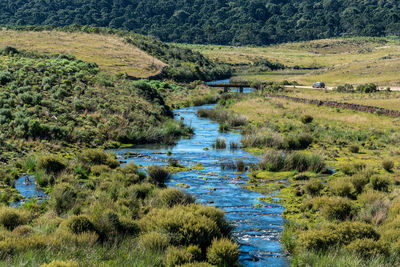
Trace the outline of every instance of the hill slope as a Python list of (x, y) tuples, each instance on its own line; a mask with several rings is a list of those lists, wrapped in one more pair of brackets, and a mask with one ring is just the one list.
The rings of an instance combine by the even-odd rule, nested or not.
[(89, 62), (96, 62), (101, 69), (109, 71), (113, 73), (125, 73), (131, 76), (143, 78), (158, 74), (166, 64), (152, 56), (132, 45), (127, 44), (122, 37), (111, 35), (90, 34), (81, 32), (70, 33), (55, 31), (45, 31), (41, 32), (23, 31), (4, 30), (0, 32), (0, 47), (10, 46), (31, 51), (39, 51), (45, 53), (60, 53), (73, 55), (79, 59)]
[(68, 1), (64, 0), (47, 1), (35, 0), (0, 1), (0, 25), (68, 25), (75, 24), (88, 25), (93, 24), (99, 26), (126, 29), (159, 37), (162, 41), (172, 41), (192, 43), (235, 44), (266, 44), (291, 41), (316, 39), (348, 35), (375, 36), (400, 35), (400, 5), (397, 1), (365, 0), (288, 0), (284, 1), (268, 0), (239, 0), (235, 1), (221, 0), (184, 0), (180, 1), (162, 0), (105, 0), (101, 1), (89, 0)]

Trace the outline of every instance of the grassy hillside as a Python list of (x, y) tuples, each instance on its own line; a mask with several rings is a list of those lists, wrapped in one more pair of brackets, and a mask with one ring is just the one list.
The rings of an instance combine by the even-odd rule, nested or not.
[[(34, 150), (59, 150), (66, 147), (89, 146), (111, 146), (116, 141), (124, 143), (172, 143), (177, 136), (190, 133), (187, 128), (173, 120), (171, 109), (165, 102), (179, 106), (206, 101), (211, 102), (217, 99), (216, 93), (195, 85), (190, 91), (184, 87), (164, 82), (132, 81), (101, 71), (95, 63), (88, 63), (78, 60), (71, 56), (59, 54), (47, 55), (35, 52), (21, 51), (6, 46), (0, 53), (0, 150), (2, 159), (14, 157), (14, 153), (21, 154)], [(176, 99), (176, 103), (171, 103), (170, 96)]]
[(148, 77), (159, 73), (166, 64), (134, 46), (126, 43), (122, 37), (111, 35), (92, 34), (80, 32), (71, 33), (51, 31), (36, 32), (30, 31), (16, 31), (4, 29), (0, 31), (0, 47), (10, 46), (31, 51), (36, 51), (53, 54), (66, 54), (73, 55), (78, 59), (89, 62), (95, 62), (102, 70), (109, 71), (115, 74), (119, 73), (137, 77)]
[[(190, 82), (196, 80), (201, 80), (205, 81), (225, 78), (230, 76), (232, 71), (228, 64), (219, 64), (210, 60), (199, 53), (186, 48), (182, 48), (175, 45), (163, 43), (155, 38), (142, 35), (129, 31), (120, 30), (109, 28), (102, 28), (91, 26), (85, 26), (71, 25), (66, 27), (43, 26), (15, 27), (7, 27), (21, 33), (14, 33), (16, 39), (23, 42), (24, 36), (31, 36), (37, 38), (48, 32), (50, 35), (59, 36), (64, 36), (68, 39), (75, 38), (75, 45), (81, 41), (91, 43), (93, 38), (94, 44), (82, 44), (83, 47), (89, 49), (97, 49), (92, 45), (99, 45), (98, 40), (101, 44), (103, 39), (109, 39), (105, 43), (113, 42), (114, 44), (109, 46), (103, 45), (100, 51), (94, 52), (94, 57), (90, 57), (98, 61), (100, 64), (105, 64), (104, 60), (108, 57), (112, 57), (113, 64), (117, 64), (116, 68), (121, 67), (125, 71), (130, 69), (126, 62), (147, 62), (148, 54), (159, 60), (151, 59), (150, 66), (145, 67), (150, 70), (156, 69), (164, 65), (159, 61), (163, 61), (167, 66), (158, 78), (166, 78), (181, 82)], [(123, 55), (131, 49), (139, 53), (137, 58), (127, 60)], [(56, 52), (60, 49), (53, 44), (48, 43)], [(81, 52), (76, 48), (71, 51), (81, 56)], [(115, 51), (118, 46), (125, 49), (127, 51)], [(101, 57), (101, 53), (107, 54), (106, 58)], [(31, 46), (40, 48), (41, 46), (37, 44)], [(144, 51), (140, 53), (137, 49)], [(84, 57), (90, 56), (85, 54)], [(89, 35), (84, 34), (89, 32)]]
[(323, 81), (329, 86), (334, 86), (346, 83), (355, 84), (360, 84), (373, 82), (383, 86), (400, 86), (400, 79), (398, 75), (400, 68), (400, 43), (398, 39), (376, 38), (346, 38), (344, 39), (329, 39), (295, 43), (291, 43), (262, 47), (205, 46), (197, 45), (183, 45), (201, 53), (215, 60), (235, 65), (246, 64), (252, 64), (263, 59), (283, 64), (289, 68), (282, 71), (267, 71), (243, 73), (238, 74), (246, 79), (269, 81), (295, 81), (304, 85), (310, 85), (317, 81)]
[(69, 1), (65, 0), (44, 1), (36, 0), (5, 0), (0, 2), (0, 25), (54, 25), (61, 26), (74, 24), (93, 25), (131, 30), (144, 34), (156, 36), (164, 41), (174, 41), (188, 43), (197, 43), (242, 45), (251, 44), (261, 45), (291, 41), (308, 40), (344, 36), (383, 36), (400, 35), (400, 18), (399, 14), (400, 8), (398, 1), (365, 0), (288, 0), (284, 1), (268, 0), (238, 0), (234, 1), (222, 0), (184, 0), (180, 1), (162, 0), (128, 0), (120, 1), (106, 0), (102, 1), (88, 0)]

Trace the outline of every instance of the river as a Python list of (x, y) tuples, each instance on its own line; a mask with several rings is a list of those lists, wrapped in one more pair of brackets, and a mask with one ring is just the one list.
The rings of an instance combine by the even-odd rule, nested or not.
[[(229, 146), (230, 142), (240, 142), (241, 134), (232, 132), (224, 133), (218, 133), (219, 124), (209, 119), (197, 117), (197, 111), (201, 108), (213, 108), (214, 104), (198, 107), (191, 107), (174, 110), (175, 118), (180, 121), (182, 117), (185, 123), (194, 129), (194, 136), (189, 139), (182, 139), (174, 146), (168, 147), (149, 145), (128, 149), (119, 149), (114, 151), (121, 160), (128, 153), (136, 155), (124, 161), (128, 162), (132, 161), (139, 165), (145, 166), (152, 165), (166, 165), (169, 157), (177, 158), (179, 163), (185, 166), (190, 166), (200, 162), (205, 166), (204, 170), (187, 171), (174, 174), (167, 185), (171, 187), (178, 187), (181, 183), (191, 187), (183, 189), (195, 196), (198, 202), (207, 205), (213, 205), (225, 211), (227, 219), (234, 225), (233, 236), (240, 245), (240, 262), (245, 266), (288, 266), (289, 264), (283, 252), (279, 237), (283, 227), (282, 213), (284, 208), (278, 204), (261, 202), (263, 201), (256, 200), (264, 195), (245, 189), (244, 187), (248, 178), (247, 173), (239, 174), (234, 171), (221, 168), (221, 163), (241, 159), (247, 163), (258, 163), (258, 158), (242, 149), (230, 150)], [(224, 138), (227, 144), (227, 149), (213, 149), (212, 145), (217, 137)], [(166, 155), (170, 151), (172, 155)]]

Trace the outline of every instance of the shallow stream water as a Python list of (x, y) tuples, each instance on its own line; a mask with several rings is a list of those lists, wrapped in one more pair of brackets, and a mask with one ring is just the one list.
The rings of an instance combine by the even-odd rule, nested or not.
[[(244, 189), (248, 177), (246, 173), (239, 174), (232, 170), (222, 169), (221, 163), (241, 159), (246, 163), (258, 163), (258, 158), (241, 149), (230, 150), (228, 145), (232, 142), (240, 142), (241, 135), (237, 133), (218, 133), (219, 124), (211, 120), (197, 117), (197, 111), (201, 108), (214, 108), (213, 104), (199, 107), (191, 107), (174, 110), (176, 120), (183, 118), (185, 123), (194, 129), (194, 136), (189, 139), (181, 139), (174, 147), (166, 147), (149, 145), (128, 149), (114, 150), (119, 158), (127, 162), (132, 161), (139, 165), (167, 165), (169, 157), (177, 159), (183, 166), (190, 166), (200, 162), (205, 166), (204, 170), (187, 171), (174, 174), (167, 185), (171, 187), (178, 187), (180, 183), (191, 187), (183, 189), (194, 195), (199, 203), (207, 205), (213, 205), (225, 211), (227, 219), (234, 225), (233, 236), (240, 245), (240, 261), (245, 266), (287, 266), (288, 263), (278, 239), (283, 227), (282, 213), (284, 208), (278, 204), (268, 203), (257, 200), (262, 194)], [(218, 137), (226, 139), (227, 149), (213, 149), (212, 145)], [(127, 160), (124, 155), (130, 155)], [(168, 156), (167, 151), (173, 152)]]
[[(264, 196), (262, 194), (245, 189), (245, 185), (248, 179), (247, 173), (238, 173), (232, 170), (222, 168), (220, 163), (235, 161), (240, 159), (249, 164), (258, 162), (258, 158), (241, 149), (230, 150), (228, 145), (232, 142), (240, 143), (241, 135), (233, 132), (219, 133), (219, 124), (207, 118), (198, 118), (197, 111), (201, 108), (213, 108), (215, 105), (206, 105), (199, 107), (191, 107), (174, 110), (175, 119), (182, 120), (194, 129), (194, 136), (189, 139), (182, 139), (175, 145), (171, 147), (152, 145), (139, 146), (132, 148), (114, 150), (120, 160), (128, 163), (132, 161), (139, 165), (145, 166), (154, 165), (167, 165), (170, 157), (177, 159), (183, 166), (191, 166), (197, 163), (202, 163), (205, 170), (195, 170), (175, 173), (166, 185), (178, 188), (180, 183), (189, 186), (185, 190), (195, 196), (198, 203), (215, 206), (225, 211), (226, 217), (234, 226), (233, 236), (240, 245), (240, 262), (245, 266), (289, 266), (288, 261), (283, 252), (279, 239), (283, 226), (282, 213), (285, 209), (277, 204), (263, 202), (257, 199)], [(29, 176), (30, 183), (22, 176), (16, 182), (16, 187), (26, 199), (33, 197), (45, 198), (46, 196), (43, 191), (37, 189), (33, 176)], [(212, 146), (217, 138), (225, 138), (228, 149), (214, 149)], [(229, 82), (229, 80), (223, 80), (216, 83)], [(21, 201), (12, 205), (21, 205)], [(252, 91), (248, 87), (245, 92)], [(173, 154), (168, 156), (169, 150)]]

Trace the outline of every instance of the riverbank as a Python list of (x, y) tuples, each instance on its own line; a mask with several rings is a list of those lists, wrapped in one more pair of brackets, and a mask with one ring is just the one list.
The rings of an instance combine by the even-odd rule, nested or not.
[(291, 255), (292, 264), (303, 266), (327, 265), (332, 266), (390, 266), (399, 262), (396, 243), (400, 238), (400, 232), (392, 228), (397, 225), (398, 215), (397, 208), (400, 198), (398, 184), (400, 156), (397, 152), (399, 124), (398, 119), (380, 115), (294, 102), (289, 100), (254, 96), (244, 96), (226, 105), (227, 110), (246, 116), (250, 122), (243, 129), (242, 145), (250, 151), (257, 151), (266, 155), (253, 169), (247, 187), (252, 190), (268, 194), (279, 203), (285, 207), (284, 216), (288, 221), (282, 236), (282, 241), (286, 249)]

